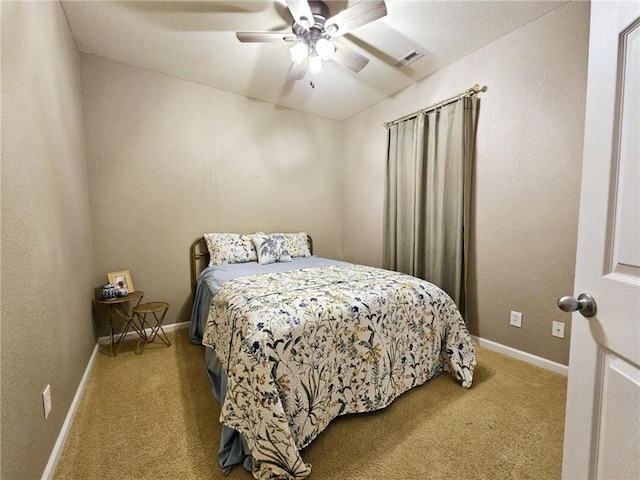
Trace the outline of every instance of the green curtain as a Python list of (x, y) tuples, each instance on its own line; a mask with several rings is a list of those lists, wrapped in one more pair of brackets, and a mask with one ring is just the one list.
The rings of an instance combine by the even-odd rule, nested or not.
[(388, 130), (388, 146), (384, 214), (383, 267), (399, 271), (430, 281), (452, 296), (464, 317), (466, 313), (466, 292), (471, 184), (477, 122), (479, 110), (479, 98), (469, 95), (444, 106), (390, 126)]

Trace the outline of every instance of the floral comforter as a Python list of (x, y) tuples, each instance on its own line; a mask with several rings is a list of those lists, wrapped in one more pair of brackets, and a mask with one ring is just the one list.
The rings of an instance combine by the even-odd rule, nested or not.
[(475, 358), (474, 346), (456, 306), (447, 294), (433, 284), (404, 274), (360, 265), (339, 265), (244, 277), (224, 283), (214, 296), (202, 343), (214, 348), (227, 373), (227, 393), (222, 407), (221, 421), (244, 436), (252, 452), (254, 477), (261, 479), (302, 479), (309, 475), (311, 467), (300, 458), (299, 450), (309, 444), (337, 415), (370, 411), (385, 407), (402, 393), (445, 371), (454, 375), (463, 387), (471, 387)]

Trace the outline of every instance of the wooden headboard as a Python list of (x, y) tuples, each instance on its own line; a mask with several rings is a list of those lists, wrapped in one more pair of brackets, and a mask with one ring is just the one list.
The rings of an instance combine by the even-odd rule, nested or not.
[[(210, 257), (204, 236), (202, 236), (193, 241), (190, 250), (190, 262), (191, 280), (192, 292), (195, 293), (198, 277), (204, 268), (205, 268), (209, 265)], [(307, 239), (309, 246), (310, 252), (313, 253), (313, 245), (311, 237), (307, 234)]]

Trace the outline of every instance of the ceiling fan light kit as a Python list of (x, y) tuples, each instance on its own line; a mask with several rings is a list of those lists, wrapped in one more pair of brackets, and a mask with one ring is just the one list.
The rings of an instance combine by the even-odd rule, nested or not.
[[(372, 0), (362, 1), (332, 16), (325, 2), (313, 0), (286, 0), (287, 6), (293, 18), (292, 33), (286, 32), (237, 32), (236, 36), (240, 42), (295, 42), (289, 49), (289, 56), (293, 64), (288, 78), (295, 81), (305, 77), (307, 66), (311, 75), (318, 74), (322, 69), (322, 61), (333, 60), (357, 73), (368, 63), (369, 59), (341, 44), (337, 46), (331, 41), (331, 37), (344, 35), (357, 28), (387, 15), (385, 0)], [(305, 59), (308, 59), (307, 65), (302, 65)]]
[(316, 75), (322, 72), (322, 60), (319, 56), (315, 55), (310, 57), (309, 58), (309, 70), (311, 75)]
[(315, 50), (318, 55), (324, 60), (328, 60), (332, 58), (336, 51), (336, 47), (328, 40), (324, 38), (320, 38), (317, 42), (315, 46)]
[(306, 45), (300, 42), (296, 42), (293, 46), (289, 48), (289, 55), (291, 59), (294, 63), (299, 63), (308, 57), (309, 53), (308, 49)]

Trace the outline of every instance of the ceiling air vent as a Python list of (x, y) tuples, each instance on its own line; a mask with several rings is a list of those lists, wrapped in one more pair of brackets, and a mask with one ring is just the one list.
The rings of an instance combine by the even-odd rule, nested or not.
[(402, 68), (414, 62), (420, 58), (424, 56), (424, 54), (414, 49), (402, 57), (398, 59), (394, 66), (394, 67), (398, 68)]

